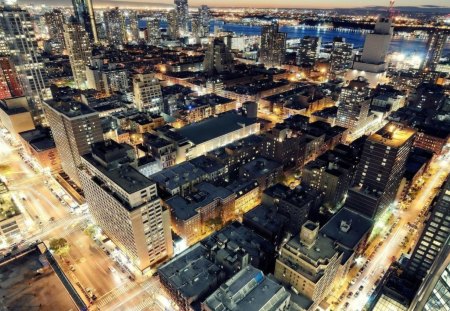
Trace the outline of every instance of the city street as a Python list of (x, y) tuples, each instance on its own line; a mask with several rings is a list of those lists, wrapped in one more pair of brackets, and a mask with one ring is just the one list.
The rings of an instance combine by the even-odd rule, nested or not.
[(36, 172), (19, 156), (19, 148), (13, 148), (0, 135), (0, 163), (4, 168), (0, 174), (7, 180), (8, 187), (15, 197), (25, 217), (28, 230), (23, 247), (37, 240), (43, 240), (48, 246), (48, 241), (52, 238), (65, 238), (69, 243), (70, 247), (68, 255), (63, 260), (56, 256), (62, 268), (88, 306), (90, 301), (84, 294), (88, 288), (96, 295), (97, 299), (90, 309), (111, 310), (171, 310), (168, 299), (163, 296), (161, 292), (158, 279), (154, 277), (140, 283), (130, 280), (120, 265), (111, 258), (87, 235), (83, 231), (89, 219), (88, 215), (79, 211), (73, 212), (67, 203), (57, 197), (49, 188), (62, 190), (52, 177), (42, 172)]
[[(333, 310), (361, 311), (371, 295), (375, 283), (384, 273), (389, 267), (394, 257), (398, 259), (401, 254), (407, 252), (410, 248), (414, 246), (409, 243), (405, 246), (401, 245), (406, 236), (411, 239), (411, 234), (407, 223), (414, 223), (423, 224), (423, 220), (420, 215), (422, 211), (426, 211), (433, 199), (437, 194), (440, 187), (450, 171), (448, 161), (442, 156), (431, 163), (428, 172), (430, 177), (426, 178), (424, 184), (419, 190), (413, 201), (407, 204), (408, 208), (394, 213), (395, 217), (399, 219), (398, 224), (394, 227), (381, 246), (374, 252), (373, 257), (359, 277), (355, 277), (355, 284), (349, 286), (347, 290), (344, 286), (339, 292), (333, 293), (333, 297), (337, 299), (344, 292), (346, 297), (350, 291), (354, 294), (349, 299), (345, 299)], [(363, 264), (355, 266), (347, 278), (345, 284), (349, 284), (352, 279)], [(372, 244), (378, 244), (381, 239), (374, 239)], [(414, 242), (418, 238), (416, 233), (413, 238)], [(372, 252), (374, 248), (369, 245), (368, 249)], [(344, 308), (345, 302), (349, 302), (349, 306)], [(356, 298), (354, 293), (359, 292), (359, 294)], [(360, 292), (359, 290), (360, 286), (364, 287)], [(371, 255), (368, 251), (367, 257)], [(368, 258), (363, 258), (363, 262), (367, 259)]]

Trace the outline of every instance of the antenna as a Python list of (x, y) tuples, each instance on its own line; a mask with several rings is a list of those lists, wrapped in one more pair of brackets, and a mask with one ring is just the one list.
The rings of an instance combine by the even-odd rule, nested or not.
[(395, 0), (390, 0), (389, 8), (388, 12), (389, 14), (389, 18), (392, 19), (394, 18), (395, 12), (394, 8)]

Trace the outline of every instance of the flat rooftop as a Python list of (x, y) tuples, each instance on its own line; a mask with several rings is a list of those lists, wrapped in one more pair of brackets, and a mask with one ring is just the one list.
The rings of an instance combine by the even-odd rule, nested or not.
[(111, 180), (126, 192), (131, 194), (151, 186), (155, 183), (151, 181), (151, 180), (147, 178), (132, 166), (128, 164), (123, 165), (119, 168), (109, 170), (101, 165), (93, 158), (92, 154), (87, 154), (82, 157), (91, 164), (103, 174)]
[(258, 122), (257, 121), (238, 114), (235, 112), (228, 112), (218, 115), (218, 116), (205, 119), (199, 122), (188, 125), (177, 130), (176, 132), (185, 137), (195, 144), (200, 144), (235, 131), (253, 124)]
[(395, 148), (399, 148), (409, 140), (416, 132), (414, 129), (398, 124), (391, 122), (375, 133), (369, 136), (369, 140), (380, 143), (384, 145), (389, 146)]
[[(231, 278), (205, 300), (204, 304), (208, 305), (211, 310), (220, 311), (232, 311), (245, 310), (250, 311), (269, 310), (277, 310), (289, 297), (289, 293), (278, 283), (264, 276), (263, 272), (249, 265), (248, 265)], [(271, 309), (265, 309), (269, 304)]]
[(21, 213), (19, 209), (12, 199), (9, 193), (5, 193), (0, 195), (0, 222), (11, 218), (20, 215)]
[[(355, 249), (361, 240), (371, 229), (373, 225), (373, 220), (349, 209), (344, 207), (337, 212), (320, 230), (320, 233), (323, 234), (349, 249)], [(344, 230), (348, 227), (348, 231)]]
[(149, 178), (154, 181), (162, 188), (169, 190), (173, 190), (187, 183), (197, 180), (203, 179), (206, 173), (202, 170), (198, 168), (190, 162), (184, 162), (179, 164), (165, 169), (155, 174), (150, 176)]
[(1, 305), (7, 310), (57, 310), (61, 311), (78, 310), (78, 307), (75, 305), (70, 296), (54, 271), (51, 267), (44, 268), (43, 274), (37, 275), (36, 270), (43, 268), (43, 265), (40, 260), (40, 250), (35, 250), (0, 267), (0, 297), (2, 297), (2, 301)]
[(171, 209), (172, 214), (178, 219), (183, 220), (187, 220), (193, 217), (198, 214), (198, 209), (206, 206), (216, 200), (222, 200), (234, 195), (231, 191), (225, 188), (221, 187), (217, 187), (207, 182), (203, 182), (195, 186), (196, 192), (192, 192), (185, 196), (176, 195), (170, 199), (166, 200), (166, 203)]
[(86, 105), (80, 102), (72, 100), (67, 102), (63, 101), (48, 100), (44, 102), (52, 108), (62, 114), (69, 118), (73, 118), (85, 115), (93, 114), (97, 114), (97, 112), (93, 109)]

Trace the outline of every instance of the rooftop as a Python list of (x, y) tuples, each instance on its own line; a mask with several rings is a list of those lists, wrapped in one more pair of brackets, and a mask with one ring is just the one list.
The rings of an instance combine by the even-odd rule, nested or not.
[(254, 160), (242, 166), (241, 166), (252, 178), (256, 178), (260, 176), (264, 176), (264, 175), (277, 169), (281, 169), (283, 165), (279, 163), (274, 161), (263, 158), (258, 158)]
[(19, 134), (22, 138), (22, 139), (26, 141), (37, 151), (42, 151), (55, 148), (55, 144), (50, 132), (51, 131), (47, 128), (36, 128), (36, 129), (24, 132), (22, 132)]
[(208, 118), (196, 123), (188, 125), (177, 130), (177, 132), (195, 144), (200, 144), (235, 131), (248, 126), (257, 122), (257, 121), (238, 114), (234, 112), (229, 112), (223, 113), (215, 117)]
[(67, 102), (51, 100), (46, 100), (46, 104), (55, 110), (69, 118), (73, 118), (85, 115), (96, 114), (97, 114), (97, 112), (88, 106), (80, 102), (72, 100), (73, 101)]
[(0, 195), (0, 222), (1, 222), (10, 218), (20, 215), (21, 213), (19, 209), (12, 199), (8, 192), (4, 194)]
[(185, 184), (190, 183), (197, 180), (202, 180), (206, 174), (204, 171), (198, 168), (190, 162), (182, 162), (182, 163), (165, 169), (149, 177), (154, 181), (162, 188), (172, 191)]
[(380, 143), (384, 145), (389, 146), (395, 148), (399, 148), (409, 140), (416, 132), (414, 129), (398, 124), (391, 122), (375, 133), (369, 136), (369, 140)]
[(225, 188), (221, 187), (217, 187), (207, 182), (203, 182), (195, 186), (196, 191), (192, 192), (185, 196), (176, 195), (170, 199), (166, 200), (166, 204), (170, 207), (173, 215), (178, 219), (183, 220), (187, 220), (197, 215), (199, 209), (206, 206), (212, 202), (216, 200), (222, 200), (227, 198), (233, 195), (233, 192)]
[(204, 304), (208, 306), (210, 310), (221, 311), (236, 311), (241, 310), (254, 311), (258, 311), (263, 309), (269, 311), (278, 309), (290, 296), (283, 286), (272, 280), (264, 276), (263, 272), (249, 265), (237, 273), (205, 300)]
[(344, 207), (337, 212), (320, 230), (320, 233), (323, 234), (349, 249), (355, 249), (361, 240), (371, 229), (374, 221), (356, 212)]

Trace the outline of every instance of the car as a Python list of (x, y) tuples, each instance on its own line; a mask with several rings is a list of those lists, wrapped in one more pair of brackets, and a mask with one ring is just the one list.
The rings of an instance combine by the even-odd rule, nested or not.
[(359, 288), (359, 291), (361, 291), (365, 288), (364, 287), (362, 284)]
[(347, 309), (349, 307), (350, 303), (348, 302), (347, 301), (344, 305), (344, 308)]
[(356, 299), (359, 295), (360, 293), (361, 292), (357, 291), (354, 296)]
[(116, 269), (114, 267), (110, 266), (109, 269), (111, 272), (115, 273), (116, 271)]
[(347, 295), (347, 298), (351, 298), (353, 296), (353, 292), (349, 292)]
[(69, 267), (72, 272), (76, 271), (75, 270), (75, 269), (74, 265), (70, 265), (70, 267)]

